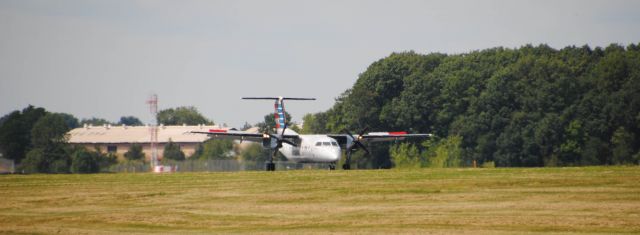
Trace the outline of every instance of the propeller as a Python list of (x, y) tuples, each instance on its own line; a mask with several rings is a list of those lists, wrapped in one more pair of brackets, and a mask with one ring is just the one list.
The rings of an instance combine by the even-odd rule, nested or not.
[(357, 137), (354, 137), (352, 133), (345, 129), (343, 131), (347, 133), (352, 139), (352, 144), (349, 146), (347, 146), (347, 151), (352, 151), (356, 146), (363, 149), (367, 154), (370, 154), (369, 150), (366, 147), (361, 141), (363, 139), (363, 135), (365, 134), (368, 129), (368, 127), (365, 127), (358, 135)]
[(358, 135), (357, 137), (354, 137), (352, 133), (345, 129), (342, 130), (347, 133), (351, 138), (352, 142), (352, 144), (347, 146), (346, 153), (347, 157), (344, 166), (343, 164), (343, 169), (346, 170), (350, 170), (351, 168), (350, 164), (352, 151), (356, 148), (356, 146), (362, 149), (367, 153), (365, 154), (370, 154), (369, 150), (366, 147), (361, 141), (364, 139), (364, 135), (369, 127), (365, 127)]
[(295, 147), (298, 145), (293, 142), (284, 138), (285, 130), (287, 129), (288, 123), (285, 123), (285, 124), (282, 130), (281, 134), (268, 134), (271, 138), (275, 138), (277, 141), (277, 148), (278, 148), (282, 147), (282, 143), (286, 143)]
[(291, 141), (284, 138), (285, 131), (288, 125), (286, 122), (280, 134), (276, 133), (277, 134), (266, 133), (266, 131), (263, 135), (263, 140), (267, 140), (276, 139), (276, 144), (275, 148), (272, 149), (272, 154), (270, 159), (269, 160), (268, 170), (271, 171), (275, 170), (275, 165), (273, 164), (273, 160), (276, 156), (283, 143), (286, 143), (295, 147), (298, 145)]

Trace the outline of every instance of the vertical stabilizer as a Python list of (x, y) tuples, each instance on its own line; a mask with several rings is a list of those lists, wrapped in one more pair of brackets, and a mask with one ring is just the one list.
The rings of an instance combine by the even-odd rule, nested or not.
[(286, 117), (284, 107), (284, 103), (282, 97), (278, 97), (280, 98), (276, 100), (274, 105), (275, 109), (275, 111), (274, 120), (276, 125), (276, 129), (280, 129), (283, 128), (286, 122)]
[(274, 120), (276, 125), (276, 129), (279, 130), (284, 128), (287, 120), (286, 119), (284, 104), (284, 100), (315, 100), (315, 98), (302, 98), (282, 97), (243, 97), (242, 99), (265, 100), (275, 100), (274, 108), (275, 108)]

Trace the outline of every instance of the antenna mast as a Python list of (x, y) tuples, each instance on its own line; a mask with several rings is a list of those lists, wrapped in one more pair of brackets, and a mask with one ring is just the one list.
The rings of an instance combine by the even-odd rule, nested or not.
[(152, 94), (149, 99), (146, 103), (149, 104), (150, 109), (150, 113), (151, 113), (153, 118), (152, 122), (149, 127), (150, 135), (150, 145), (152, 154), (151, 159), (152, 169), (154, 169), (158, 164), (158, 153), (157, 149), (158, 135), (157, 121), (157, 117), (158, 109), (157, 111), (158, 98), (156, 94)]

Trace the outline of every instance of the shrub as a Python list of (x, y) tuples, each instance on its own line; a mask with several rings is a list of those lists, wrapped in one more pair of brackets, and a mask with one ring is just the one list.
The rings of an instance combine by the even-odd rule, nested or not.
[(128, 151), (124, 154), (124, 157), (128, 160), (143, 160), (145, 159), (145, 155), (143, 151), (142, 150), (142, 146), (134, 143), (135, 144), (132, 144)]
[(420, 153), (417, 147), (412, 144), (408, 143), (402, 143), (402, 144), (391, 147), (389, 151), (394, 164), (396, 168), (420, 168), (422, 164)]
[(96, 173), (100, 171), (98, 155), (95, 153), (89, 152), (83, 149), (79, 149), (74, 152), (72, 158), (71, 169), (73, 173)]
[(181, 151), (180, 146), (169, 140), (169, 142), (165, 145), (163, 155), (163, 159), (181, 161), (185, 160), (185, 154)]

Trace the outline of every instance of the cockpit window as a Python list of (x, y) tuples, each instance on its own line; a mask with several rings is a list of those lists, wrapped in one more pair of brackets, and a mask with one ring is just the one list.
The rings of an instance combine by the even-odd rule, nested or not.
[(339, 145), (335, 142), (331, 142), (331, 143), (333, 146), (337, 146)]
[(316, 142), (315, 146), (320, 146), (323, 144), (320, 142)]
[(323, 145), (326, 146), (330, 146), (331, 145), (330, 142), (323, 142)]

